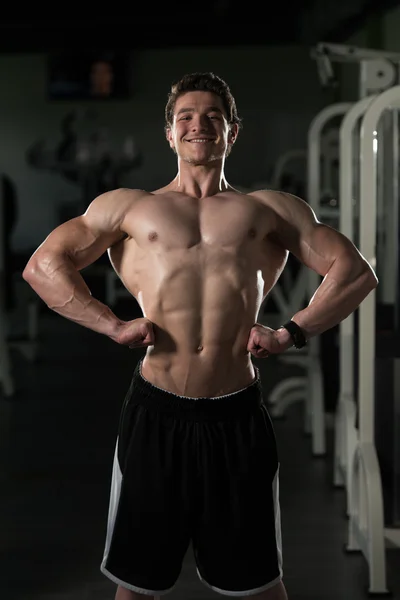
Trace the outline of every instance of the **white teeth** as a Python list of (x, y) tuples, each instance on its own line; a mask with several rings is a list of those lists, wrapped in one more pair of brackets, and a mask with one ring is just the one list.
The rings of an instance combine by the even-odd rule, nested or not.
[(190, 142), (201, 143), (205, 143), (209, 141), (210, 140), (200, 139), (193, 139), (195, 140), (190, 140)]

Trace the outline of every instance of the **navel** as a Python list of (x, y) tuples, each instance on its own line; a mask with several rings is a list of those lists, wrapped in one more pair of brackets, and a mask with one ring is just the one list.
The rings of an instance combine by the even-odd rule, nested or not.
[(255, 228), (251, 228), (248, 232), (248, 235), (249, 237), (254, 239), (257, 235), (257, 230)]

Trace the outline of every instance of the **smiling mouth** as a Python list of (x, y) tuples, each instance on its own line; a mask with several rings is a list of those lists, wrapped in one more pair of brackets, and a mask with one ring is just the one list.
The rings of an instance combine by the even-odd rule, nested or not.
[(195, 138), (197, 139), (186, 140), (187, 142), (194, 143), (200, 143), (198, 144), (205, 143), (209, 143), (214, 141), (213, 139)]

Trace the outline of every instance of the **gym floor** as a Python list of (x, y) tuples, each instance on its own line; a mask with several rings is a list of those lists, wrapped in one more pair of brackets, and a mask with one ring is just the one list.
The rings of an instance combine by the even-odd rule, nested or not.
[[(142, 354), (119, 346), (97, 334), (44, 311), (40, 321), (39, 361), (31, 365), (15, 349), (12, 354), (14, 380), (17, 390), (13, 398), (0, 397), (0, 451), (2, 492), (0, 496), (0, 597), (9, 600), (114, 600), (115, 585), (103, 576), (99, 569), (105, 540), (111, 470), (120, 410), (133, 368)], [(280, 495), (282, 516), (284, 579), (290, 600), (359, 600), (367, 598), (368, 570), (361, 554), (347, 555), (342, 551), (346, 538), (344, 491), (332, 488), (332, 432), (328, 432), (328, 452), (325, 458), (312, 458), (310, 439), (302, 433), (302, 414), (300, 406), (293, 406), (284, 421), (275, 421), (275, 428), (281, 459)], [(222, 597), (210, 591), (198, 580), (191, 549), (185, 560), (179, 581), (169, 596), (172, 600), (203, 600)], [(400, 598), (400, 550), (387, 550), (388, 584), (394, 598)], [(284, 373), (274, 358), (258, 362), (266, 393)]]

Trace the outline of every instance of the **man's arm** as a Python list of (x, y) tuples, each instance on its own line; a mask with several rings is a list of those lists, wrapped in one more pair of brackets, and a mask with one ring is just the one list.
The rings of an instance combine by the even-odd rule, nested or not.
[(107, 306), (94, 298), (79, 271), (96, 261), (109, 247), (125, 237), (122, 228), (125, 216), (136, 193), (130, 190), (116, 190), (97, 197), (90, 205), (84, 215), (72, 219), (53, 230), (28, 261), (22, 276), (47, 305), (51, 309), (66, 318), (95, 331), (106, 335), (115, 340), (122, 323)]
[[(378, 281), (375, 273), (370, 265), (350, 240), (334, 229), (319, 222), (310, 206), (304, 201), (290, 194), (274, 192), (260, 192), (264, 198), (277, 216), (276, 230), (270, 235), (272, 239), (296, 256), (302, 263), (322, 276), (323, 280), (306, 308), (296, 313), (292, 318), (301, 328), (307, 338), (318, 335), (338, 324), (358, 308), (361, 303), (377, 285)], [(286, 330), (282, 330), (284, 338), (288, 335)]]

